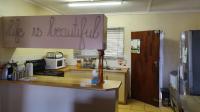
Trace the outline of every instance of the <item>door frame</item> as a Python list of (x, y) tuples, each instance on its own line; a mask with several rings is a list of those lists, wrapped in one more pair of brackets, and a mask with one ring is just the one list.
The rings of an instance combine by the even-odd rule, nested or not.
[[(165, 35), (164, 31), (160, 30), (144, 30), (147, 31), (159, 31), (160, 33), (160, 46), (159, 51), (160, 49), (159, 54), (159, 58), (160, 56), (159, 61), (159, 106), (161, 106), (161, 102), (160, 102), (162, 97), (161, 94), (161, 88), (163, 88), (163, 82), (164, 78), (163, 80), (164, 76), (164, 63), (165, 65), (164, 60), (164, 39)], [(132, 75), (131, 71), (132, 72), (130, 68), (130, 85), (129, 83), (130, 89), (129, 94), (130, 98), (132, 98), (131, 94), (132, 96), (131, 89), (132, 88), (131, 85), (132, 85), (131, 78), (132, 80), (131, 76), (132, 78), (131, 73)], [(140, 32), (138, 31), (130, 31), (133, 32)], [(131, 63), (130, 66), (131, 68)], [(131, 53), (130, 54), (131, 56)]]

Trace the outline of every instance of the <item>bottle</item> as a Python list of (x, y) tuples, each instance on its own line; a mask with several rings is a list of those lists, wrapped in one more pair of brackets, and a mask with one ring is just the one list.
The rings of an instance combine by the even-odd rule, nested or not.
[(29, 70), (28, 75), (29, 77), (33, 77), (33, 63), (29, 63)]
[(17, 69), (16, 71), (17, 67), (14, 67), (13, 69), (12, 80), (17, 80)]
[(81, 60), (79, 58), (77, 61), (77, 66), (76, 64), (78, 70), (79, 69), (81, 68)]
[(96, 70), (93, 70), (92, 73), (92, 77), (93, 75), (91, 83), (94, 84), (98, 84), (98, 74)]

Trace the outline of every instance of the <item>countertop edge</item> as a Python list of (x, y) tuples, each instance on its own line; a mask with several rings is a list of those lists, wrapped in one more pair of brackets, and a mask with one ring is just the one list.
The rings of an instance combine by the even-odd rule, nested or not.
[[(70, 67), (65, 67), (58, 70), (66, 72), (69, 71), (91, 71), (95, 69), (83, 68), (77, 68), (74, 66), (68, 66)], [(129, 69), (130, 68), (123, 68), (120, 70), (109, 70), (105, 69), (102, 71), (107, 72), (120, 73), (127, 73)]]
[[(103, 85), (94, 85), (86, 86), (82, 86), (79, 84), (70, 84), (64, 83), (66, 84), (52, 82), (36, 81), (12, 81), (4, 80), (0, 80), (0, 84), (21, 84), (25, 85), (23, 84), (32, 85), (44, 86), (55, 87), (69, 88), (76, 89), (80, 89), (91, 90), (104, 91), (108, 91), (117, 89), (121, 86), (121, 82), (119, 81), (117, 82), (120, 82), (118, 86), (117, 88), (117, 86), (108, 88), (103, 89), (105, 88), (100, 88), (98, 87)], [(108, 79), (107, 81), (109, 81)]]

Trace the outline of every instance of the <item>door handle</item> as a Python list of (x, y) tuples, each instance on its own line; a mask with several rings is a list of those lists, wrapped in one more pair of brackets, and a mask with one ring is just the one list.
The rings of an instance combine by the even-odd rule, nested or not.
[(154, 61), (154, 64), (155, 68), (153, 69), (156, 75), (156, 80), (155, 78), (156, 82), (156, 86), (159, 85), (159, 62), (158, 61)]
[(157, 69), (158, 66), (158, 61), (154, 61), (154, 64)]

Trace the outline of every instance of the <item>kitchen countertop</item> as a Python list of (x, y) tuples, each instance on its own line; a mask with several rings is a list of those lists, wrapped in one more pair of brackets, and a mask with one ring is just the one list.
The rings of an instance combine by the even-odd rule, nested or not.
[(72, 79), (64, 77), (60, 77), (46, 76), (37, 76), (37, 74), (34, 78), (34, 80), (25, 81), (25, 80), (18, 81), (14, 81), (0, 80), (0, 84), (20, 84), (37, 85), (45, 86), (62, 87), (69, 88), (82, 89), (97, 90), (106, 91), (110, 90), (117, 89), (121, 86), (121, 81), (117, 81), (105, 80), (103, 84), (95, 85), (91, 84), (91, 80), (90, 79), (86, 79), (82, 78)]
[[(65, 67), (58, 70), (66, 72), (71, 70), (76, 71), (91, 71), (95, 69), (85, 68), (78, 68), (75, 66), (69, 66)], [(118, 69), (109, 69), (111, 70), (107, 69), (105, 69), (102, 71), (109, 72), (122, 73), (127, 73), (128, 72), (128, 68), (120, 68), (120, 70)]]
[(184, 95), (186, 96), (181, 96), (181, 104), (184, 111), (185, 112), (200, 112), (200, 107), (199, 109), (200, 103), (200, 96), (196, 96)]

